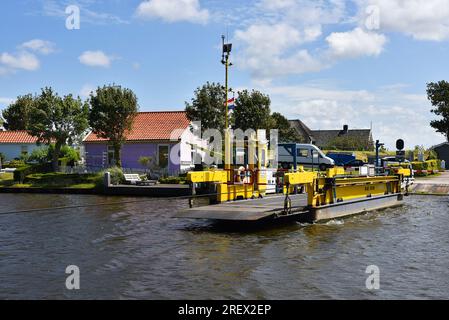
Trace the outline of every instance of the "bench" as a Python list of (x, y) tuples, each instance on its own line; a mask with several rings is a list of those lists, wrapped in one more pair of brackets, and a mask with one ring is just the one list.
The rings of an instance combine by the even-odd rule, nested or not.
[(132, 185), (136, 185), (145, 186), (153, 185), (157, 184), (157, 180), (142, 180), (138, 174), (124, 174), (124, 175), (126, 182)]
[(142, 181), (139, 175), (137, 174), (124, 174), (125, 180), (127, 183), (137, 185), (137, 183)]

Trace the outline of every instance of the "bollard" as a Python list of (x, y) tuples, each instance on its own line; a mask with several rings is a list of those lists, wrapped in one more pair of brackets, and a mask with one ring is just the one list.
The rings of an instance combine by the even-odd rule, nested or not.
[(110, 172), (105, 172), (104, 175), (104, 184), (106, 190), (111, 184), (111, 181)]

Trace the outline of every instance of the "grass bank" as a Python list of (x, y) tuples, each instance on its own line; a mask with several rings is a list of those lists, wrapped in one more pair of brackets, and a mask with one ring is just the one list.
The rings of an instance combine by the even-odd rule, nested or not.
[(21, 184), (15, 181), (12, 173), (4, 173), (0, 175), (0, 187), (9, 188), (31, 188), (54, 189), (95, 189), (98, 175), (94, 174), (72, 174), (54, 173), (32, 174), (27, 176)]

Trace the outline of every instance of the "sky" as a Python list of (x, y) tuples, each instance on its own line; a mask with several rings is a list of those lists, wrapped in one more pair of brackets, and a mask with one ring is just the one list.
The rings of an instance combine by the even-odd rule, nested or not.
[(290, 119), (300, 119), (312, 129), (340, 129), (346, 123), (351, 128), (372, 128), (374, 137), (393, 149), (396, 139), (403, 138), (408, 149), (418, 145), (429, 147), (444, 141), (444, 137), (433, 130), (428, 123), (434, 118), (430, 111), (432, 107), (426, 96), (426, 83), (449, 79), (449, 0), (250, 0), (246, 1), (226, 0), (1, 0), (0, 8), (0, 109), (4, 108), (19, 95), (38, 93), (44, 86), (51, 86), (62, 95), (71, 93), (85, 99), (98, 86), (118, 84), (133, 90), (139, 98), (140, 111), (183, 110), (196, 88), (207, 82), (224, 82), (224, 69), (221, 63), (221, 35), (225, 34), (233, 45), (230, 85), (236, 90), (256, 89), (268, 94), (272, 101), (272, 111), (281, 112)]

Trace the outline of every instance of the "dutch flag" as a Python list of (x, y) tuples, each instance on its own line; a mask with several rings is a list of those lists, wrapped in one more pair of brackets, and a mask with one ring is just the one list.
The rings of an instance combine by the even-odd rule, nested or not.
[(234, 110), (235, 106), (235, 99), (234, 97), (229, 99), (228, 98), (227, 104), (228, 110)]

